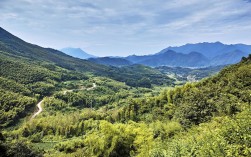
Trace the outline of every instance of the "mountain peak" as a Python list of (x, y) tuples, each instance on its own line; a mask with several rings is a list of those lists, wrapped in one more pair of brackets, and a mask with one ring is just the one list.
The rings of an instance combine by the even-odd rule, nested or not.
[(214, 42), (203, 42), (199, 44), (220, 44), (224, 45), (222, 42), (218, 41)]
[(224, 44), (219, 41), (216, 41), (218, 42), (215, 42), (215, 44)]
[(80, 48), (66, 47), (68, 48), (64, 48), (59, 51), (61, 51), (68, 55), (70, 55), (70, 56), (82, 59), (95, 58), (96, 56), (89, 54), (84, 51)]

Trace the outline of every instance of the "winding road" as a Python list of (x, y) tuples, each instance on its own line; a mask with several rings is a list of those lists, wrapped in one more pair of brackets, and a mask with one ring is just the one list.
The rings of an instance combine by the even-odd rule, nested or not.
[[(43, 99), (37, 104), (37, 108), (40, 109), (35, 113), (34, 114), (31, 118), (31, 120), (34, 118), (43, 111), (41, 104), (42, 104), (44, 100)], [(96, 88), (97, 87), (96, 83), (93, 83), (93, 86), (89, 88), (86, 88), (86, 90), (92, 90)], [(73, 90), (66, 90), (62, 92), (64, 93), (62, 94), (66, 94), (68, 92), (73, 92)]]
[(86, 89), (88, 90), (92, 90), (96, 88), (97, 87), (95, 82), (94, 84), (93, 82), (93, 86), (89, 88)]
[(44, 100), (41, 100), (37, 105), (37, 106), (39, 110), (30, 118), (33, 119), (34, 118), (43, 111), (42, 106), (41, 105)]
[(79, 89), (78, 89), (64, 90), (63, 92), (64, 96), (67, 92), (73, 92), (74, 90), (78, 91), (85, 90), (89, 90), (87, 91), (95, 89), (97, 87), (96, 83), (93, 83), (93, 86), (89, 88), (82, 87)]

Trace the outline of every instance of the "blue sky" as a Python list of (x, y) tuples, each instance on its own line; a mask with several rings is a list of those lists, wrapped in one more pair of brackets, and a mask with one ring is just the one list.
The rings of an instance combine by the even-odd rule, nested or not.
[(251, 44), (251, 0), (0, 0), (0, 26), (14, 34), (29, 42), (43, 46), (58, 49), (66, 47), (79, 47), (92, 54), (100, 56), (125, 56), (131, 54), (138, 54), (138, 55), (155, 53), (169, 46), (179, 46), (187, 43), (208, 42), (220, 41), (227, 44), (236, 43), (240, 43)]

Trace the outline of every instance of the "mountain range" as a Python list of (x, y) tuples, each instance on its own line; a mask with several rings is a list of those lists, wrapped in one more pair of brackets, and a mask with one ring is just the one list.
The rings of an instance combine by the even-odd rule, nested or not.
[(95, 58), (96, 56), (89, 54), (84, 51), (80, 48), (76, 48), (68, 47), (69, 48), (64, 48), (59, 51), (61, 51), (68, 55), (70, 55), (70, 56), (82, 59)]
[(178, 47), (169, 47), (153, 55), (141, 56), (131, 56), (125, 57), (130, 61), (134, 63), (138, 63), (150, 66), (158, 66), (162, 65), (169, 66), (194, 67), (202, 67), (233, 64), (240, 61), (242, 57), (246, 57), (251, 51), (251, 46), (242, 44), (235, 44), (227, 45), (219, 42), (211, 43), (205, 42), (203, 43), (192, 44), (188, 44)]
[[(242, 58), (241, 62), (227, 67), (218, 74), (195, 83), (190, 83), (180, 86), (180, 81), (186, 78), (193, 81), (191, 75), (203, 76), (219, 70), (215, 67), (200, 69), (171, 68), (167, 67), (153, 68), (139, 64), (122, 67), (117, 67), (101, 65), (85, 60), (72, 57), (60, 51), (42, 47), (28, 43), (4, 30), (0, 26), (0, 151), (0, 156), (10, 157), (17, 156), (23, 157), (44, 156), (102, 156), (106, 157), (153, 156), (184, 156), (195, 154), (199, 156), (251, 156), (251, 134), (250, 129), (251, 123), (250, 119), (251, 115), (250, 108), (251, 99), (250, 95), (251, 79), (251, 55)], [(194, 51), (185, 54), (170, 50), (166, 50), (165, 52), (146, 56), (132, 56), (135, 62), (147, 64), (177, 64), (174, 60), (182, 62), (180, 65), (195, 66), (193, 61), (200, 60), (198, 64), (202, 65), (212, 60), (201, 53)], [(230, 52), (230, 57), (235, 57), (244, 52), (238, 49)], [(216, 59), (229, 52), (224, 52), (211, 57)], [(166, 63), (165, 58), (171, 60)], [(175, 75), (181, 78), (176, 79)], [(39, 109), (36, 113), (36, 107)]]
[[(172, 79), (161, 73), (157, 70), (149, 67), (135, 65), (128, 67), (117, 68), (117, 67), (106, 66), (94, 63), (88, 60), (76, 58), (68, 55), (60, 51), (54, 49), (48, 48), (44, 48), (34, 44), (28, 43), (17, 37), (0, 27), (0, 77), (16, 80), (23, 78), (30, 80), (34, 77), (34, 80), (50, 80), (50, 75), (55, 74), (58, 80), (71, 79), (75, 79), (78, 77), (83, 77), (84, 73), (93, 74), (91, 75), (98, 76), (107, 77), (116, 80), (120, 81), (132, 86), (142, 86), (138, 80), (144, 80), (146, 78), (150, 80), (150, 83), (157, 84), (169, 83), (173, 81)], [(16, 73), (20, 74), (17, 78), (15, 74)], [(37, 72), (41, 72), (38, 76)], [(141, 70), (141, 73), (137, 72)], [(44, 72), (44, 75), (40, 74)], [(158, 81), (154, 80), (158, 79)]]
[[(42, 48), (36, 45), (27, 43), (21, 39), (0, 28), (0, 38), (1, 36), (0, 49), (3, 51), (13, 53), (8, 55), (16, 55), (35, 60), (40, 61), (47, 61), (52, 62), (59, 66), (63, 67), (67, 69), (78, 69), (82, 71), (96, 71), (100, 72), (100, 69), (107, 71), (107, 67), (101, 67), (99, 64), (115, 66), (126, 66), (136, 64), (140, 64), (153, 67), (163, 66), (180, 67), (205, 67), (212, 66), (233, 64), (239, 62), (242, 57), (246, 57), (251, 51), (251, 45), (239, 44), (233, 44), (229, 45), (218, 42), (212, 43), (206, 43), (208, 42), (193, 44), (187, 44), (182, 46), (176, 47), (168, 47), (155, 54), (141, 56), (133, 55), (125, 57), (104, 57), (98, 58), (85, 52), (79, 48), (68, 48), (62, 49), (63, 53), (60, 51), (49, 48)], [(88, 61), (82, 59), (90, 59)]]
[(208, 43), (210, 42), (202, 42), (204, 43), (191, 44), (187, 44), (182, 46), (176, 47), (169, 47), (159, 52), (159, 53), (163, 53), (169, 50), (172, 50), (180, 53), (187, 54), (193, 51), (201, 53), (203, 55), (209, 59), (213, 59), (214, 57), (228, 53), (230, 53), (237, 50), (247, 53), (250, 53), (251, 51), (251, 45), (237, 44), (229, 44), (231, 45), (224, 44), (220, 42)]
[(197, 52), (191, 52), (188, 54), (177, 53), (177, 52), (170, 50), (167, 51), (163, 53), (158, 53), (153, 55), (143, 56), (136, 56), (130, 57), (132, 56), (127, 57), (128, 60), (135, 63), (140, 64), (156, 67), (159, 66), (172, 66), (191, 67), (205, 66), (207, 65), (209, 61), (206, 57), (201, 54)]
[[(111, 57), (102, 58), (102, 59), (97, 58), (90, 60), (99, 64), (112, 65), (114, 66), (119, 65), (119, 66), (131, 64), (141, 64), (153, 67), (163, 66), (180, 67), (203, 67), (223, 65), (233, 64), (239, 62), (242, 57), (246, 57), (251, 51), (251, 45), (237, 44), (233, 44), (229, 45), (219, 42), (211, 43), (206, 42), (202, 43), (192, 44), (188, 44), (178, 47), (169, 47), (164, 49), (157, 53), (150, 55), (145, 55), (141, 56), (133, 55), (125, 57), (111, 59)], [(125, 60), (121, 60), (121, 58), (124, 59)], [(128, 62), (124, 61), (127, 60)], [(127, 64), (122, 64), (125, 63)]]

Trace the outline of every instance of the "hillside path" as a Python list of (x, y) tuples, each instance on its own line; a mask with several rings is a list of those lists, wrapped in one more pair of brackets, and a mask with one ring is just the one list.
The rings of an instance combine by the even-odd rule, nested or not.
[(93, 83), (93, 86), (88, 88), (83, 87), (79, 89), (78, 89), (64, 90), (63, 92), (64, 96), (67, 92), (73, 92), (74, 90), (78, 91), (85, 90), (89, 90), (87, 91), (95, 89), (97, 87), (96, 83)]
[[(40, 109), (35, 113), (34, 114), (31, 118), (32, 120), (34, 118), (43, 111), (41, 104), (42, 104), (44, 100), (43, 99), (37, 104), (37, 108)], [(96, 88), (97, 87), (96, 83), (93, 83), (93, 86), (89, 88), (85, 89), (88, 90), (92, 90)], [(67, 90), (62, 93), (65, 94), (67, 93), (65, 92), (71, 92), (74, 90)]]
[(33, 119), (34, 118), (43, 111), (41, 104), (42, 104), (44, 100), (41, 100), (37, 105), (37, 106), (39, 110), (30, 118)]
[(96, 88), (97, 87), (96, 83), (93, 83), (93, 86), (89, 88), (86, 89), (88, 90), (92, 90)]

